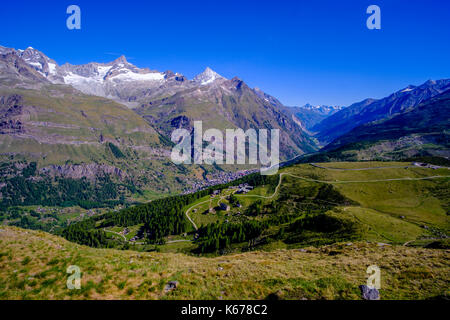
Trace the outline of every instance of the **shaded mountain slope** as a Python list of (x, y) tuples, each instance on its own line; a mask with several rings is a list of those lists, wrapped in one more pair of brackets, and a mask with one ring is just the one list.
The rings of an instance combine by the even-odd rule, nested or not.
[(241, 128), (245, 130), (250, 128), (259, 129), (280, 129), (280, 153), (286, 158), (292, 157), (299, 154), (316, 150), (314, 141), (306, 134), (298, 124), (285, 113), (273, 104), (266, 98), (247, 86), (243, 81), (237, 78), (231, 80), (219, 79), (208, 85), (179, 92), (170, 97), (149, 101), (135, 110), (164, 134), (170, 136), (171, 132), (176, 128), (192, 129), (194, 120), (202, 120), (204, 129), (215, 128), (222, 130), (226, 129)]
[(450, 79), (434, 81), (430, 80), (420, 86), (410, 86), (387, 97), (379, 100), (369, 99), (354, 104), (327, 118), (312, 128), (311, 131), (316, 132), (315, 137), (324, 144), (329, 143), (358, 126), (367, 123), (388, 118), (396, 114), (404, 111), (411, 107), (414, 107), (427, 100), (446, 91), (450, 88)]
[[(449, 148), (449, 140), (448, 131), (450, 128), (450, 90), (449, 90), (419, 105), (389, 119), (371, 123), (357, 127), (348, 133), (340, 137), (323, 149), (330, 150), (349, 144), (357, 142), (372, 142), (386, 140), (396, 140), (407, 136), (426, 137), (441, 137), (440, 143), (443, 148)], [(439, 143), (436, 139), (435, 143)]]

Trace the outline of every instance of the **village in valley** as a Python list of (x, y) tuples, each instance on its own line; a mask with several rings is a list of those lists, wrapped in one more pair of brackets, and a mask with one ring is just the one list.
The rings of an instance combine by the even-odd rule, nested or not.
[[(203, 212), (204, 215), (210, 213), (215, 214), (217, 211), (230, 212), (232, 208), (242, 208), (242, 204), (233, 196), (236, 194), (246, 194), (252, 190), (253, 190), (253, 186), (251, 186), (247, 183), (236, 186), (232, 186), (222, 191), (220, 190), (214, 190), (210, 197), (210, 201), (208, 210)], [(215, 208), (213, 205), (213, 200), (217, 200), (218, 197), (217, 205)], [(242, 213), (239, 211), (235, 214), (239, 215)], [(196, 211), (192, 211), (195, 213)]]
[[(192, 246), (191, 242), (196, 240), (196, 232), (199, 227), (216, 222), (225, 222), (223, 223), (237, 222), (245, 218), (245, 207), (249, 204), (249, 200), (242, 197), (254, 190), (254, 187), (246, 183), (235, 186), (231, 186), (222, 190), (216, 189), (209, 195), (199, 199), (195, 202), (189, 205), (189, 208), (183, 208), (184, 212), (191, 222), (191, 228), (190, 232), (175, 236), (168, 236), (161, 249), (171, 251), (172, 247), (176, 250), (181, 246)], [(109, 235), (125, 241), (132, 245), (145, 245), (143, 236), (140, 232), (141, 224), (136, 226), (125, 228), (119, 227), (115, 227), (104, 229)]]
[(190, 180), (186, 182), (191, 186), (186, 190), (181, 194), (187, 194), (194, 193), (201, 190), (214, 186), (222, 184), (225, 184), (253, 173), (258, 172), (258, 169), (250, 169), (248, 170), (242, 170), (235, 172), (229, 172), (221, 171), (209, 174), (203, 179), (195, 180)]

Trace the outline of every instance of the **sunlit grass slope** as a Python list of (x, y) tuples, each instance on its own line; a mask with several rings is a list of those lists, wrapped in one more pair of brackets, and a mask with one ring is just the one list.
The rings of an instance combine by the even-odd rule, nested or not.
[[(272, 294), (284, 299), (360, 299), (358, 285), (365, 284), (367, 266), (375, 264), (381, 268), (381, 299), (424, 299), (448, 295), (448, 280), (450, 271), (448, 250), (421, 249), (398, 246), (382, 246), (364, 243), (342, 244), (304, 250), (279, 250), (271, 252), (253, 252), (213, 258), (202, 258), (177, 254), (155, 253), (94, 249), (77, 245), (46, 233), (2, 227), (0, 233), (0, 299), (221, 299), (264, 299)], [(78, 265), (82, 272), (81, 290), (68, 290), (65, 285), (68, 277), (66, 270), (69, 265)], [(179, 281), (178, 289), (165, 293), (164, 286), (170, 281)]]

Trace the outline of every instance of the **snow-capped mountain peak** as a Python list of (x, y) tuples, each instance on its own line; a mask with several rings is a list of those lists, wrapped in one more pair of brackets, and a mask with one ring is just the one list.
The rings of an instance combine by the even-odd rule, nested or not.
[(125, 56), (123, 55), (121, 56), (112, 62), (110, 63), (113, 64), (129, 64)]
[(52, 83), (69, 85), (86, 94), (110, 98), (132, 107), (139, 105), (140, 101), (145, 98), (171, 94), (190, 88), (198, 88), (204, 86), (216, 87), (226, 83), (226, 79), (208, 67), (192, 80), (186, 79), (182, 74), (169, 71), (161, 72), (145, 68), (140, 68), (130, 63), (123, 55), (112, 61), (107, 63), (92, 62), (80, 65), (74, 65), (67, 63), (60, 65), (38, 50), (30, 47), (24, 50), (17, 50), (0, 46), (0, 55), (12, 54), (16, 56), (46, 79)]
[(208, 67), (206, 67), (206, 69), (200, 74), (196, 76), (193, 80), (193, 81), (202, 85), (206, 85), (212, 83), (218, 79), (226, 79)]
[(340, 106), (336, 106), (318, 105), (311, 105), (309, 103), (300, 108), (304, 109), (311, 110), (326, 114), (330, 114), (341, 110), (344, 108)]

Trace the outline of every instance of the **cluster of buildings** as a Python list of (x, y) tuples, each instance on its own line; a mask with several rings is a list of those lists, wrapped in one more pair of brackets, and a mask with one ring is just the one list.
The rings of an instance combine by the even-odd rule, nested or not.
[(418, 162), (413, 162), (412, 165), (420, 167), (434, 169), (434, 170), (442, 168), (446, 168), (444, 167), (430, 164)]
[(211, 174), (211, 178), (203, 180), (187, 181), (191, 184), (191, 188), (183, 192), (183, 194), (190, 194), (215, 185), (225, 184), (240, 178), (258, 171), (258, 169), (254, 169), (250, 170), (244, 170), (236, 172), (218, 172)]
[(252, 190), (253, 190), (253, 186), (248, 185), (248, 183), (244, 183), (246, 184), (240, 184), (237, 189), (238, 189), (236, 193), (239, 194), (245, 194)]

